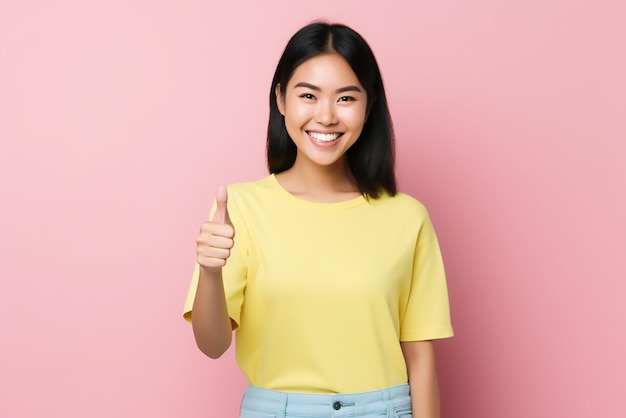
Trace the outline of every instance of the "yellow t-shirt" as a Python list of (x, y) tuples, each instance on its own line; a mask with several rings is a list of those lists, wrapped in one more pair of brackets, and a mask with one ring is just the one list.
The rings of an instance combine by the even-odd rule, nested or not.
[[(429, 340), (452, 336), (446, 282), (438, 242), (425, 207), (409, 195), (401, 194), (366, 200), (362, 197), (339, 203), (321, 203), (302, 200), (290, 194), (271, 175), (256, 182), (236, 184), (228, 187), (228, 211), (235, 230), (235, 244), (223, 272), (229, 315), (236, 325), (236, 356), (238, 364), (252, 385), (267, 389), (291, 392), (320, 393), (348, 393), (381, 389), (407, 382), (407, 371), (399, 341)], [(183, 314), (190, 321), (199, 272), (197, 264)]]

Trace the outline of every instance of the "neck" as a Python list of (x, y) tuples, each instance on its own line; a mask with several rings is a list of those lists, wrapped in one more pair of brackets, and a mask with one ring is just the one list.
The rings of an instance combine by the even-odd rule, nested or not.
[(328, 166), (321, 166), (297, 159), (290, 169), (277, 175), (277, 179), (285, 189), (294, 195), (308, 200), (326, 202), (334, 202), (346, 200), (354, 198), (360, 195), (354, 179), (348, 167), (347, 162), (343, 159), (332, 165)]

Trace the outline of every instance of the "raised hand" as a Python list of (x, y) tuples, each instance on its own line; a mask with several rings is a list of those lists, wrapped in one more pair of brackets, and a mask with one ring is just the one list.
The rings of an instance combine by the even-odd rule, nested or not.
[(227, 202), (228, 198), (226, 188), (221, 185), (218, 189), (216, 197), (216, 210), (212, 220), (204, 223), (201, 226), (199, 235), (196, 241), (197, 245), (197, 263), (207, 272), (215, 272), (220, 270), (226, 263), (234, 243), (234, 229), (230, 221), (227, 206)]

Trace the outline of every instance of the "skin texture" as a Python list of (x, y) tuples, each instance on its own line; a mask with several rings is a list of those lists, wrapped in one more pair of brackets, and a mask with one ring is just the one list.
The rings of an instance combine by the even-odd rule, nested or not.
[(197, 241), (197, 261), (200, 266), (200, 275), (192, 312), (192, 326), (196, 342), (199, 349), (210, 358), (219, 358), (229, 347), (232, 341), (232, 325), (228, 315), (222, 278), (222, 267), (224, 266), (234, 244), (234, 229), (231, 224), (227, 209), (227, 195), (225, 187), (219, 187), (217, 194), (217, 208), (212, 220), (202, 224)]
[[(280, 85), (276, 89), (278, 108), (285, 118), (286, 129), (297, 148), (296, 160), (292, 168), (277, 175), (278, 182), (290, 192), (303, 199), (325, 202), (332, 202), (346, 200), (359, 196), (358, 190), (346, 163), (346, 152), (358, 139), (361, 133), (366, 119), (367, 103), (367, 93), (347, 62), (338, 54), (323, 54), (307, 60), (297, 68), (287, 85), (283, 96), (280, 92)], [(342, 134), (335, 142), (323, 144), (316, 142), (310, 132)]]
[[(288, 191), (299, 198), (319, 202), (337, 202), (352, 199), (360, 195), (346, 161), (346, 151), (358, 140), (367, 117), (367, 94), (347, 62), (338, 54), (323, 54), (307, 60), (297, 68), (282, 94), (278, 85), (276, 91), (278, 107), (285, 120), (286, 129), (297, 148), (296, 160), (291, 168), (276, 175), (276, 179)], [(232, 340), (232, 324), (228, 316), (222, 279), (222, 268), (226, 263), (233, 245), (235, 232), (228, 215), (226, 189), (220, 188), (217, 194), (217, 209), (213, 219), (203, 224), (197, 240), (197, 260), (201, 268), (197, 292), (193, 307), (193, 329), (197, 344), (201, 351), (211, 358), (218, 358), (228, 349)], [(439, 418), (439, 394), (435, 366), (434, 348), (431, 341), (401, 342), (402, 350), (406, 361), (415, 418)], [(331, 141), (321, 141), (319, 137), (328, 139), (332, 134)]]
[(440, 418), (440, 407), (438, 383), (435, 362), (435, 353), (432, 341), (414, 341), (412, 342), (402, 342), (401, 346), (407, 367), (411, 392), (413, 417), (416, 418)]

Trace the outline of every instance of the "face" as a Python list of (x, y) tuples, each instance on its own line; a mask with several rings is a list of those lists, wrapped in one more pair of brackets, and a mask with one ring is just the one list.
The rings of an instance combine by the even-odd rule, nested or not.
[(287, 84), (284, 96), (280, 94), (280, 85), (276, 89), (277, 100), (279, 110), (284, 117), (287, 131), (297, 148), (297, 154), (294, 166), (310, 163), (320, 166), (328, 166), (344, 163), (346, 151), (355, 143), (361, 134), (366, 117), (367, 97), (365, 90), (347, 62), (339, 54), (322, 54), (307, 60), (298, 67)]

